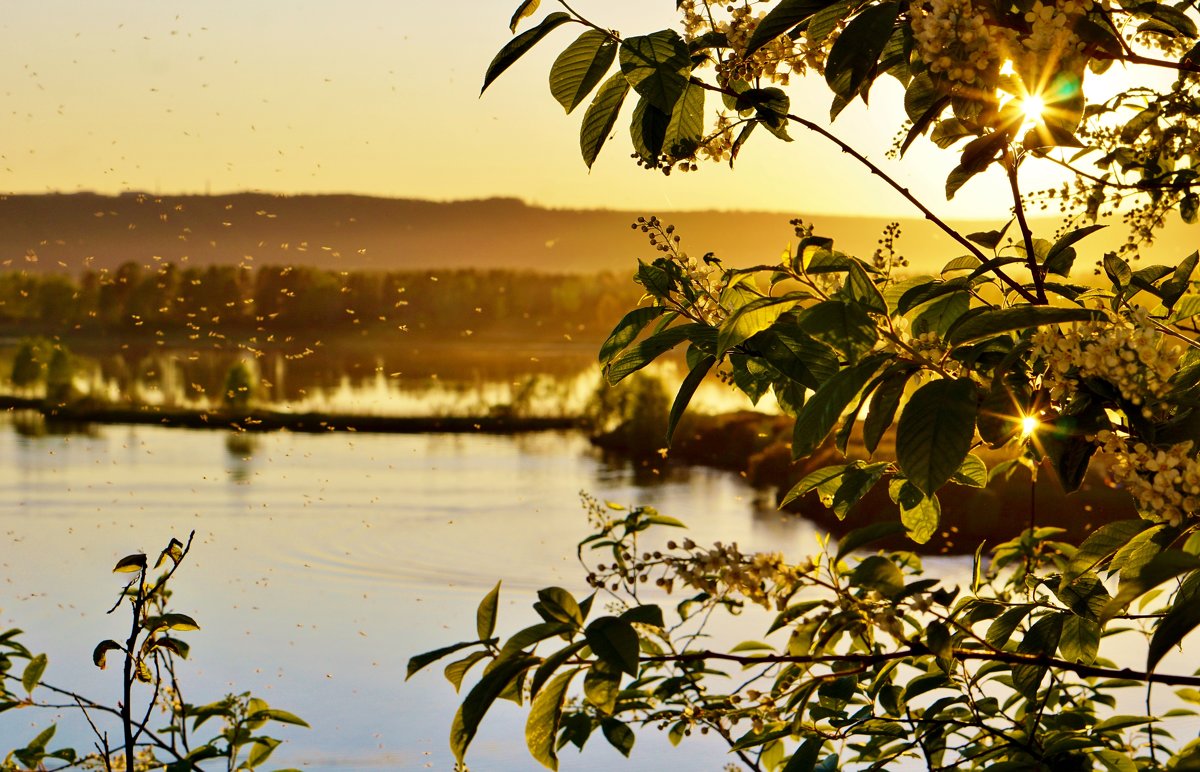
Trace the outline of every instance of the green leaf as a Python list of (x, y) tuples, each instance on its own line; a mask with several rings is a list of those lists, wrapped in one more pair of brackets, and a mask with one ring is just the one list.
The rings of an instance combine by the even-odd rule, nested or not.
[(1181, 642), (1187, 634), (1200, 626), (1200, 571), (1190, 575), (1184, 580), (1168, 612), (1157, 624), (1147, 650), (1147, 670), (1153, 672), (1165, 654)]
[(510, 32), (515, 33), (517, 27), (521, 21), (536, 12), (540, 4), (540, 0), (523, 0), (511, 17), (510, 24)]
[(663, 150), (674, 158), (683, 158), (692, 156), (703, 139), (705, 90), (701, 87), (690, 83), (685, 86), (684, 92), (674, 105), (667, 124), (663, 140)]
[(831, 347), (802, 331), (793, 325), (780, 322), (755, 337), (752, 342), (764, 359), (788, 378), (815, 391), (838, 372), (839, 366), (837, 355)]
[[(1057, 650), (1063, 627), (1063, 614), (1051, 613), (1041, 617), (1032, 625), (1017, 649), (1019, 653), (1040, 656), (1048, 656)], [(1015, 665), (1012, 670), (1013, 687), (1028, 699), (1033, 700), (1048, 669), (1045, 665)]]
[(891, 36), (899, 11), (899, 3), (888, 2), (878, 5), (870, 6), (856, 16), (848, 23), (831, 48), (825, 68), (825, 79), (831, 90), (845, 100), (850, 100), (863, 89), (874, 70), (879, 57)]
[(490, 63), (486, 71), (483, 85), (481, 89), (481, 95), (494, 80), (545, 37), (550, 32), (565, 23), (569, 22), (571, 18), (567, 13), (557, 12), (548, 15), (540, 24), (515, 37), (502, 47)]
[(621, 69), (630, 86), (650, 104), (668, 116), (683, 94), (688, 82), (687, 74), (692, 68), (691, 56), (686, 44), (674, 30), (663, 30), (646, 36), (629, 37), (622, 42), (619, 55)]
[(584, 694), (587, 701), (594, 706), (603, 714), (608, 715), (614, 711), (620, 691), (621, 670), (600, 659), (591, 667), (585, 677), (584, 686)]
[(637, 677), (639, 662), (639, 646), (637, 633), (629, 622), (613, 616), (608, 616), (597, 619), (586, 627), (585, 634), (588, 644), (597, 657), (633, 677)]
[(1059, 650), (1065, 660), (1086, 665), (1093, 664), (1098, 654), (1101, 636), (1101, 627), (1096, 621), (1073, 615), (1066, 618), (1063, 622), (1062, 634), (1059, 640)]
[(893, 500), (900, 508), (902, 525), (908, 530), (909, 537), (918, 544), (925, 544), (935, 534), (940, 521), (940, 503), (936, 495), (927, 496), (908, 480), (898, 478), (889, 483), (889, 492)]
[(905, 407), (898, 424), (896, 447), (897, 462), (907, 478), (928, 496), (945, 484), (960, 466), (967, 455), (974, 437), (977, 408), (977, 396), (974, 384), (966, 379), (940, 379), (927, 384), (916, 391)]
[(868, 544), (897, 534), (904, 533), (905, 529), (902, 524), (892, 521), (882, 521), (850, 531), (838, 541), (837, 550), (835, 554), (835, 562), (840, 561), (843, 557)]
[(885, 597), (892, 598), (904, 590), (904, 576), (898, 567), (889, 559), (879, 555), (874, 555), (863, 559), (855, 568), (850, 577), (853, 585), (875, 590)]
[(499, 580), (494, 587), (487, 593), (478, 606), (476, 614), (477, 632), (480, 640), (486, 640), (492, 637), (494, 633), (497, 619), (499, 594), (501, 585)]
[(797, 323), (804, 332), (842, 352), (849, 358), (854, 359), (862, 356), (874, 346), (877, 340), (876, 327), (871, 317), (859, 304), (838, 300), (828, 300), (809, 307), (800, 313)]
[(294, 714), (283, 710), (270, 708), (254, 712), (249, 718), (260, 718), (286, 724), (301, 726), (307, 728), (311, 728), (308, 723)]
[(1150, 521), (1140, 518), (1135, 518), (1105, 524), (1093, 532), (1080, 544), (1063, 575), (1063, 582), (1069, 582), (1083, 573), (1096, 570), (1102, 561), (1111, 556), (1134, 537), (1152, 525)]
[(841, 477), (849, 465), (831, 465), (822, 467), (810, 473), (790, 489), (780, 502), (779, 507), (783, 508), (798, 498), (830, 481)]
[(498, 662), (494, 668), (486, 673), (467, 696), (456, 714), (451, 726), (450, 741), (451, 750), (461, 765), (464, 761), (465, 754), (478, 728), (479, 723), (500, 694), (508, 688), (511, 683), (539, 661), (535, 656), (517, 656)]
[(731, 348), (744, 342), (754, 335), (771, 327), (781, 315), (790, 310), (800, 301), (796, 297), (759, 297), (738, 308), (719, 327), (717, 342), (717, 355), (721, 356)]
[(93, 662), (98, 668), (102, 670), (106, 668), (106, 656), (109, 651), (118, 650), (123, 650), (123, 647), (115, 641), (109, 639), (101, 642), (94, 648), (93, 655)]
[(562, 716), (567, 689), (580, 669), (576, 668), (559, 674), (546, 685), (533, 700), (526, 724), (525, 735), (527, 746), (534, 759), (551, 770), (557, 770), (556, 740)]
[(840, 519), (844, 519), (851, 508), (869, 492), (880, 479), (889, 466), (890, 462), (883, 462), (872, 464), (868, 464), (858, 461), (846, 468), (844, 473), (829, 505)]
[(454, 652), (468, 647), (477, 645), (480, 642), (463, 642), (414, 656), (408, 661), (406, 679), (407, 681), (411, 676), (428, 665)]
[(1170, 323), (1174, 323), (1188, 319), (1200, 315), (1200, 295), (1196, 294), (1183, 294), (1176, 303), (1167, 321)]
[(845, 410), (863, 388), (873, 377), (887, 356), (880, 355), (869, 357), (855, 366), (842, 371), (831, 378), (807, 401), (799, 413), (794, 426), (792, 452), (794, 459), (810, 456), (821, 444), (832, 430)]
[(1116, 596), (1111, 600), (1101, 615), (1103, 620), (1107, 620), (1118, 613), (1143, 594), (1163, 583), (1176, 578), (1186, 573), (1200, 571), (1200, 558), (1180, 550), (1169, 550), (1158, 553), (1138, 569), (1126, 575), (1122, 575)]
[(935, 299), (924, 306), (913, 320), (911, 330), (914, 335), (935, 332), (939, 337), (944, 339), (951, 328), (970, 308), (970, 293), (963, 291), (953, 291)]
[(673, 403), (670, 411), (666, 436), (666, 446), (670, 446), (676, 428), (695, 392), (717, 360), (711, 356), (704, 356), (690, 371), (682, 383)]
[(1129, 285), (1132, 279), (1132, 272), (1128, 264), (1114, 253), (1107, 253), (1103, 259), (1103, 264), (1104, 270), (1109, 279), (1113, 282), (1114, 288), (1119, 292), (1124, 291)]
[(610, 77), (601, 87), (586, 111), (581, 125), (580, 136), (580, 145), (582, 157), (589, 169), (593, 166), (599, 152), (612, 132), (625, 98), (629, 90), (629, 84), (621, 72)]
[(21, 678), (21, 682), (23, 687), (27, 693), (31, 693), (39, 684), (46, 668), (48, 663), (46, 654), (38, 654), (30, 659), (23, 671)]
[(537, 596), (539, 600), (535, 607), (547, 622), (561, 622), (577, 628), (583, 626), (583, 619), (582, 612), (576, 600), (567, 590), (559, 587), (549, 587), (538, 591)]
[(688, 323), (667, 328), (629, 347), (626, 352), (608, 365), (605, 372), (608, 382), (614, 386), (626, 377), (646, 366), (655, 359), (686, 340), (692, 339), (712, 329), (700, 324)]
[(444, 675), (449, 682), (454, 686), (456, 693), (461, 687), (461, 683), (466, 674), (475, 664), (489, 656), (487, 651), (480, 650), (473, 652), (466, 657), (449, 664), (444, 669)]
[(869, 453), (874, 454), (883, 436), (893, 423), (897, 409), (907, 383), (914, 371), (910, 369), (906, 369), (885, 378), (872, 396), (863, 428), (863, 437), (864, 445)]
[(986, 642), (995, 649), (1003, 649), (1019, 625), (1029, 614), (1033, 610), (1034, 606), (1030, 604), (1025, 604), (1009, 608), (991, 623), (985, 635)]
[(867, 310), (882, 314), (887, 314), (887, 305), (881, 292), (858, 260), (850, 260), (849, 269), (842, 291), (848, 299), (856, 302)]
[(619, 616), (620, 619), (631, 623), (644, 624), (659, 628), (665, 628), (665, 622), (662, 610), (659, 606), (651, 604), (630, 607)]
[(1101, 320), (1105, 318), (1103, 311), (1082, 308), (1041, 306), (1020, 306), (1011, 308), (987, 310), (966, 319), (949, 332), (949, 342), (955, 346), (1010, 331), (1068, 322), (1081, 322)]
[(815, 13), (829, 4), (823, 0), (783, 0), (774, 7), (757, 24), (747, 44), (744, 56), (748, 57), (780, 35), (785, 33), (797, 25), (807, 20)]
[[(151, 617), (147, 622), (148, 629), (160, 629), (164, 628), (182, 632), (199, 630), (200, 626), (193, 618), (185, 614), (177, 613), (167, 613), (157, 617)], [(149, 627), (152, 623), (154, 627)]]
[(251, 769), (265, 762), (281, 741), (274, 738), (267, 737), (257, 738), (251, 746), (247, 758), (247, 763)]
[(601, 722), (601, 729), (607, 741), (625, 757), (629, 757), (636, 740), (635, 733), (624, 723), (613, 718), (604, 718)]
[(113, 570), (114, 573), (130, 573), (145, 570), (147, 566), (147, 558), (145, 554), (139, 553), (127, 556), (118, 561)]
[(655, 163), (663, 151), (671, 116), (655, 107), (643, 97), (639, 99), (633, 113), (630, 125), (630, 135), (635, 151), (642, 160), (651, 164)]
[(968, 454), (964, 459), (961, 465), (951, 478), (953, 482), (970, 487), (982, 488), (986, 487), (988, 480), (988, 471), (985, 461), (972, 454)]
[(549, 84), (552, 94), (568, 114), (581, 104), (606, 74), (616, 57), (617, 45), (607, 34), (596, 30), (587, 30), (559, 55), (551, 68)]

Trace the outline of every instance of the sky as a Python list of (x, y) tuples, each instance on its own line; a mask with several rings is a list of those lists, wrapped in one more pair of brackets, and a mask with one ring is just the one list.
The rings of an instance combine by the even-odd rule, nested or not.
[[(0, 20), (0, 50), (5, 51), (0, 87), (8, 113), (0, 124), (0, 192), (70, 191), (188, 193), (256, 190), (289, 194), (338, 192), (442, 200), (511, 196), (554, 208), (767, 210), (803, 214), (915, 215), (909, 204), (824, 140), (793, 129), (794, 143), (783, 143), (763, 132), (745, 147), (734, 171), (709, 163), (697, 173), (665, 177), (635, 167), (626, 133), (630, 104), (590, 174), (579, 155), (577, 135), (583, 107), (568, 117), (550, 95), (546, 82), (551, 61), (581, 31), (572, 25), (559, 29), (479, 96), (483, 72), (496, 51), (510, 38), (507, 22), (518, 0), (462, 0), (450, 4), (403, 0), (108, 0), (44, 0), (9, 4)], [(948, 203), (941, 188), (955, 158), (920, 140), (900, 164), (883, 158), (900, 126), (900, 86), (886, 78), (873, 90), (870, 110), (858, 104), (845, 111), (833, 127), (946, 217), (1006, 217), (1010, 203), (1003, 178), (995, 171), (970, 183)], [(672, 0), (578, 0), (576, 10), (628, 35), (664, 28), (674, 20)], [(792, 88), (793, 110), (815, 119), (827, 116), (830, 97), (822, 82)], [(552, 10), (553, 0), (544, 0), (537, 18)], [(1053, 180), (1039, 174), (1036, 187)]]

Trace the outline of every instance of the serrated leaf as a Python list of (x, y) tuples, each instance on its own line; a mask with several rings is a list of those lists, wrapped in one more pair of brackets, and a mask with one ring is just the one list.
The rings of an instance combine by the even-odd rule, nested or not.
[(1079, 616), (1069, 616), (1063, 622), (1062, 634), (1059, 640), (1059, 650), (1066, 661), (1089, 665), (1094, 662), (1098, 654), (1101, 636), (1101, 627), (1096, 621)]
[(1141, 518), (1134, 518), (1105, 524), (1093, 532), (1080, 544), (1063, 575), (1063, 581), (1069, 582), (1084, 572), (1095, 570), (1103, 560), (1111, 556), (1135, 536), (1151, 526), (1151, 522)]
[(582, 157), (589, 169), (593, 166), (598, 154), (612, 132), (625, 98), (629, 90), (629, 84), (622, 73), (617, 73), (609, 78), (601, 87), (585, 112), (580, 131), (580, 145)]
[(513, 38), (498, 52), (489, 65), (486, 71), (483, 85), (481, 89), (481, 95), (494, 80), (545, 37), (550, 32), (572, 19), (567, 13), (556, 12), (549, 15), (537, 26)]
[(605, 76), (616, 57), (617, 45), (608, 35), (596, 30), (587, 30), (559, 55), (550, 69), (549, 83), (552, 94), (569, 115), (588, 95)]
[(826, 81), (831, 90), (844, 100), (850, 100), (866, 86), (883, 50), (891, 36), (899, 11), (899, 3), (888, 2), (877, 5), (869, 6), (850, 21), (834, 43), (829, 53), (824, 72)]
[(977, 411), (977, 394), (973, 383), (966, 379), (939, 379), (923, 386), (915, 392), (902, 413), (897, 428), (896, 455), (899, 466), (909, 480), (928, 496), (945, 484), (960, 466), (967, 455), (974, 437)]
[(608, 365), (605, 370), (606, 378), (611, 385), (615, 385), (628, 376), (649, 364), (655, 359), (681, 343), (699, 336), (713, 329), (704, 325), (693, 323), (688, 323), (667, 328), (631, 346), (627, 350)]
[(558, 770), (558, 759), (556, 753), (556, 742), (562, 716), (567, 689), (580, 669), (576, 668), (557, 675), (541, 690), (533, 700), (525, 727), (525, 737), (528, 749), (535, 760), (551, 770)]

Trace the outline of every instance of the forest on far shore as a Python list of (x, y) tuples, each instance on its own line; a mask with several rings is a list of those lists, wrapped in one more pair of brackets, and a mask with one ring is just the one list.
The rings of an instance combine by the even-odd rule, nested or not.
[(302, 266), (233, 266), (181, 267), (168, 262), (149, 266), (127, 261), (115, 270), (90, 270), (77, 275), (15, 271), (0, 272), (0, 334), (15, 338), (36, 334), (74, 338), (101, 335), (121, 338), (162, 337), (197, 341), (212, 337), (262, 335), (264, 343), (276, 334), (294, 335), (311, 330), (323, 336), (377, 329), (439, 335), (479, 335), (485, 337), (534, 336), (544, 340), (568, 338), (601, 339), (630, 304), (637, 302), (638, 288), (623, 274), (547, 274), (518, 270), (481, 270), (341, 271)]

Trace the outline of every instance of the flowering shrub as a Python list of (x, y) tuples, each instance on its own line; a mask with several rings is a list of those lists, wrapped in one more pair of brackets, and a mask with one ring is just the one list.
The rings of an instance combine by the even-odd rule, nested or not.
[[(535, 759), (554, 769), (562, 746), (583, 744), (596, 729), (627, 755), (640, 728), (664, 728), (676, 742), (697, 731), (724, 738), (736, 763), (754, 770), (886, 769), (906, 758), (933, 769), (1188, 769), (1200, 766), (1200, 742), (1169, 733), (1168, 723), (1196, 713), (1182, 706), (1161, 716), (1120, 714), (1115, 692), (1176, 685), (1179, 704), (1200, 703), (1200, 675), (1158, 673), (1159, 664), (1200, 624), (1200, 344), (1194, 254), (1171, 266), (1130, 264), (1169, 211), (1192, 223), (1197, 213), (1197, 14), (1190, 6), (1030, 0), (741, 1), (725, 5), (683, 0), (683, 30), (622, 37), (563, 4), (501, 49), (485, 76), (485, 87), (554, 29), (572, 23), (587, 28), (551, 68), (551, 88), (569, 112), (597, 89), (582, 122), (584, 162), (593, 164), (628, 96), (636, 100), (629, 132), (636, 156), (648, 169), (694, 169), (706, 158), (731, 160), (758, 127), (783, 139), (796, 128), (817, 133), (881, 178), (964, 249), (936, 275), (907, 275), (890, 225), (871, 260), (845, 254), (800, 221), (791, 247), (777, 263), (737, 269), (686, 253), (680, 236), (653, 216), (637, 221), (657, 254), (636, 271), (646, 302), (624, 316), (599, 352), (608, 380), (614, 384), (684, 344), (688, 368), (667, 420), (666, 443), (699, 383), (714, 369), (755, 402), (770, 390), (794, 423), (792, 455), (822, 463), (783, 496), (783, 504), (814, 494), (839, 517), (865, 524), (815, 555), (749, 554), (732, 544), (664, 541), (654, 531), (683, 525), (648, 508), (626, 510), (587, 501), (594, 532), (579, 546), (592, 594), (580, 599), (560, 587), (543, 589), (533, 607), (543, 621), (503, 640), (495, 635), (498, 585), (478, 609), (478, 638), (411, 659), (409, 675), (453, 651), (472, 650), (445, 670), (457, 688), (473, 664), (487, 662), (451, 727), (451, 745), (460, 761), (494, 699), (531, 700), (526, 740)], [(1012, 192), (1013, 218), (997, 230), (962, 235), (835, 134), (791, 111), (787, 76), (810, 72), (826, 79), (836, 115), (886, 73), (903, 84), (907, 117), (901, 153), (923, 136), (960, 156), (945, 185), (948, 197), (981, 172), (1004, 174)], [(1055, 476), (1067, 491), (1076, 490), (1101, 451), (1112, 483), (1128, 493), (1142, 517), (1103, 524), (1079, 543), (1061, 542), (1059, 529), (1039, 527), (1035, 501), (1004, 516), (1012, 539), (976, 554), (970, 581), (956, 587), (926, 576), (914, 550), (864, 548), (903, 535), (914, 548), (970, 512), (943, 511), (939, 494), (948, 485), (983, 487), (1020, 465)], [(1067, 222), (1053, 241), (1034, 238), (1019, 182), (1024, 164), (1055, 162), (1075, 175), (1063, 189), (1042, 196), (1057, 201)], [(1089, 283), (1072, 277), (1080, 245), (1110, 210), (1124, 211), (1131, 235), (1125, 250), (1096, 260), (1104, 278)], [(775, 613), (762, 638), (722, 650), (702, 644), (711, 615), (749, 604)], [(1084, 81), (1115, 63), (1175, 71), (1173, 88), (1134, 87), (1104, 102), (1089, 103)], [(1105, 658), (1101, 639), (1142, 635), (1145, 659), (1134, 667)], [(880, 485), (898, 507), (899, 522), (855, 506)], [(524, 0), (513, 17), (514, 31), (540, 4)], [(853, 440), (869, 457), (840, 460)], [(670, 592), (681, 596), (671, 616), (660, 605)]]

